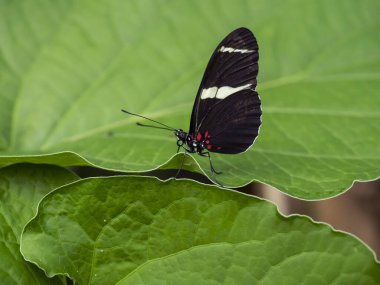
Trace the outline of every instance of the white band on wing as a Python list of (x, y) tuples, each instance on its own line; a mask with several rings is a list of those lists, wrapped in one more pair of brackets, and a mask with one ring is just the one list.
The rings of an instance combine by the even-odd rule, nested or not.
[(241, 49), (237, 49), (230, 47), (226, 47), (222, 46), (219, 50), (221, 52), (227, 52), (231, 53), (233, 52), (246, 53), (250, 53), (255, 52), (255, 50)]
[(206, 89), (202, 89), (201, 95), (200, 99), (214, 98), (219, 99), (223, 99), (237, 92), (242, 90), (247, 89), (253, 85), (251, 84), (246, 84), (246, 85), (235, 87), (224, 86), (219, 88), (217, 87), (211, 87)]

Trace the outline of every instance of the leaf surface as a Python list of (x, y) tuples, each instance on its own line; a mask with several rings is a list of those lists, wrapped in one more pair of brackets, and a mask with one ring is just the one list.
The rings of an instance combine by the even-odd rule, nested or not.
[[(24, 164), (22, 165), (15, 165), (0, 169), (0, 199), (1, 203), (0, 208), (0, 251), (1, 255), (0, 264), (0, 276), (1, 284), (58, 284), (58, 279), (50, 279), (45, 276), (43, 272), (34, 265), (25, 261), (19, 250), (21, 233), (26, 224), (36, 213), (38, 204), (44, 195), (53, 189), (60, 186), (71, 182), (77, 179), (75, 175), (67, 170), (56, 166), (41, 166)], [(45, 250), (42, 248), (40, 254), (44, 254)]]
[(66, 272), (79, 284), (280, 284), (378, 284), (380, 280), (380, 266), (374, 259), (373, 253), (360, 241), (349, 235), (334, 231), (326, 224), (317, 224), (302, 216), (284, 217), (280, 215), (274, 205), (269, 202), (235, 192), (184, 180), (161, 182), (154, 178), (128, 177), (117, 177), (85, 179), (54, 191), (41, 202), (38, 215), (25, 227), (21, 248), (24, 255), (53, 275), (59, 272)]

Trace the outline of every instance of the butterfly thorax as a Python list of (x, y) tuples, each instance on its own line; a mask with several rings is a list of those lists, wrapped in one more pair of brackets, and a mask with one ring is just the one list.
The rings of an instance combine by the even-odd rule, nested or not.
[(187, 133), (180, 129), (175, 132), (175, 135), (178, 137), (177, 144), (181, 148), (184, 144), (188, 147), (185, 149), (189, 152), (194, 153), (201, 153), (206, 149), (210, 149), (210, 141), (209, 136), (202, 135), (201, 133), (197, 133), (196, 135), (190, 134)]

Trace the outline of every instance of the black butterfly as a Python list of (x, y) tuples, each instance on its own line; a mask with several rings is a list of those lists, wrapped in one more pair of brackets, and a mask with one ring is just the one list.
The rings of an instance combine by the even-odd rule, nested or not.
[(214, 168), (211, 161), (210, 152), (229, 154), (236, 154), (246, 151), (253, 143), (258, 134), (261, 123), (261, 101), (255, 89), (257, 84), (258, 64), (259, 55), (257, 42), (251, 31), (246, 28), (239, 28), (227, 35), (217, 47), (211, 57), (202, 80), (195, 100), (192, 112), (189, 133), (185, 132), (181, 129), (175, 129), (154, 120), (123, 110), (122, 111), (129, 114), (141, 117), (161, 125), (162, 127), (147, 125), (139, 123), (137, 125), (173, 130), (177, 138), (177, 153), (182, 146), (186, 152), (193, 153), (208, 157), (212, 173), (219, 174)]

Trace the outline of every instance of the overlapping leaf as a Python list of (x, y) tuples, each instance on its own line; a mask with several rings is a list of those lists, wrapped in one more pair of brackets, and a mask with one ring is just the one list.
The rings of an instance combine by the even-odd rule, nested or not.
[[(25, 261), (19, 251), (21, 233), (27, 222), (36, 214), (37, 206), (42, 197), (54, 188), (76, 180), (76, 176), (65, 169), (55, 166), (19, 165), (12, 166), (0, 169), (0, 235), (1, 239), (0, 246), (1, 257), (0, 262), (0, 276), (1, 284), (57, 284), (57, 279), (50, 279), (45, 276), (43, 272), (34, 265)], [(44, 254), (45, 250), (41, 250), (40, 255)]]
[(188, 181), (171, 181), (163, 183), (154, 178), (132, 177), (114, 177), (110, 178), (93, 178), (77, 182), (52, 192), (41, 202), (38, 215), (27, 226), (23, 234), (21, 250), (28, 260), (35, 262), (50, 275), (65, 271), (79, 284), (279, 284), (378, 284), (380, 280), (380, 265), (375, 262), (372, 252), (358, 240), (349, 235), (333, 231), (326, 225), (313, 223), (305, 217), (282, 218), (271, 203), (238, 193)]
[[(263, 104), (263, 124), (258, 142), (247, 152), (241, 155), (213, 155), (215, 167), (224, 173), (217, 179), (227, 186), (237, 186), (255, 179), (272, 185), (292, 195), (305, 198), (322, 198), (340, 193), (355, 180), (369, 180), (379, 176), (380, 138), (379, 125), (380, 119), (379, 104), (380, 39), (377, 35), (380, 27), (379, 2), (375, 0), (356, 1), (352, 0), (272, 1), (135, 1), (38, 1), (2, 1), (0, 12), (0, 144), (3, 165), (18, 161), (28, 161), (28, 155), (41, 155), (38, 162), (52, 161), (59, 165), (91, 163), (101, 167), (127, 171), (143, 171), (159, 167), (168, 161), (176, 151), (174, 134), (134, 126), (137, 119), (123, 115), (119, 110), (123, 107), (186, 130), (188, 126), (193, 100), (204, 69), (215, 46), (228, 32), (240, 26), (246, 26), (254, 31), (260, 45), (260, 70), (258, 88)], [(209, 170), (207, 159), (195, 157), (200, 165), (192, 162), (193, 171)], [(57, 153), (47, 158), (43, 155)]]

